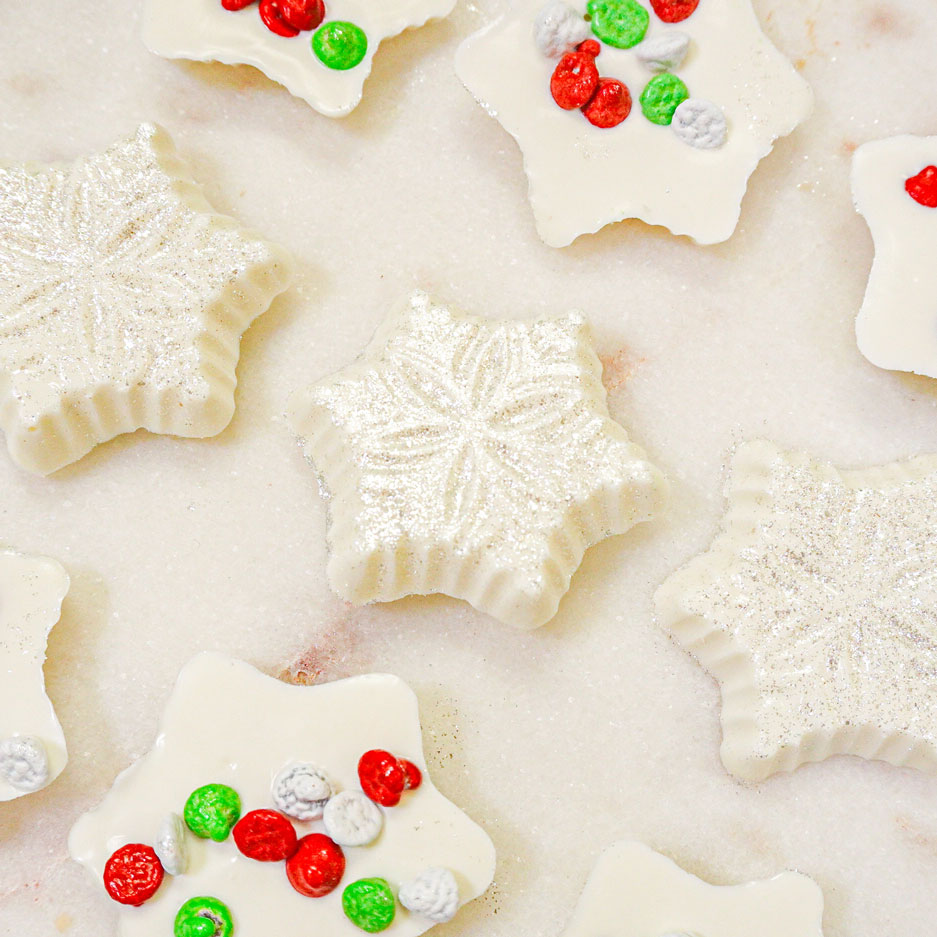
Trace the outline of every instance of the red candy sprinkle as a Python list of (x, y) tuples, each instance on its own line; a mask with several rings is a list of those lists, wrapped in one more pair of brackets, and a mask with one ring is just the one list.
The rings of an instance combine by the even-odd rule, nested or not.
[(370, 750), (363, 755), (359, 761), (358, 770), (359, 779), (363, 792), (371, 799), (383, 806), (390, 807), (398, 804), (404, 791), (410, 789), (416, 789), (422, 782), (422, 775), (418, 767), (411, 762), (401, 759), (384, 750)]
[(164, 871), (159, 859), (151, 847), (141, 844), (128, 844), (115, 851), (106, 863), (103, 876), (106, 891), (113, 900), (125, 905), (138, 906), (153, 897), (163, 881)]
[(255, 0), (221, 0), (221, 4), (224, 9), (230, 11), (237, 11), (243, 9), (257, 1)]
[(925, 168), (917, 175), (908, 179), (905, 184), (906, 191), (916, 201), (922, 205), (931, 208), (937, 208), (937, 166), (931, 165)]
[(282, 0), (260, 0), (259, 10), (262, 21), (267, 28), (279, 36), (290, 38), (297, 36), (300, 30), (291, 26), (284, 16)]
[(282, 861), (291, 857), (297, 850), (297, 836), (294, 828), (286, 816), (274, 810), (263, 809), (252, 811), (244, 815), (233, 828), (233, 836), (238, 849), (247, 857), (261, 862)]
[(583, 115), (595, 126), (601, 128), (610, 128), (616, 126), (622, 122), (629, 116), (632, 106), (632, 99), (628, 88), (620, 81), (610, 78), (601, 78), (596, 91), (591, 100), (582, 109)]
[(582, 107), (590, 100), (599, 82), (599, 74), (594, 60), (594, 56), (585, 51), (576, 51), (565, 54), (558, 63), (551, 78), (550, 89), (555, 102), (562, 108), (568, 110)]
[(288, 879), (295, 890), (305, 896), (315, 898), (325, 896), (336, 888), (341, 881), (345, 868), (345, 858), (342, 849), (329, 837), (320, 833), (312, 833), (299, 840), (298, 847), (294, 853), (286, 862), (286, 871)]
[(277, 0), (281, 17), (288, 25), (299, 31), (308, 31), (317, 28), (325, 18), (325, 6), (323, 0)]
[(657, 16), (665, 23), (676, 23), (684, 21), (695, 12), (701, 0), (651, 0), (651, 4)]

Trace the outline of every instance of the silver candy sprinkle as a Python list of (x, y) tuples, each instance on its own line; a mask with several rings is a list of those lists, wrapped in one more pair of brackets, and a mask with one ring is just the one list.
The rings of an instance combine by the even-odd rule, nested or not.
[(17, 736), (0, 740), (0, 776), (15, 789), (25, 792), (34, 792), (40, 789), (48, 782), (49, 776), (48, 755), (42, 742), (37, 738), (29, 736)]
[(316, 819), (322, 816), (324, 808), (333, 794), (333, 787), (327, 776), (318, 768), (312, 764), (304, 763), (287, 767), (278, 774), (272, 785), (272, 795), (274, 803), (279, 810), (291, 817), (304, 821)]
[(635, 52), (640, 62), (646, 67), (655, 71), (667, 71), (678, 68), (683, 62), (689, 50), (690, 38), (687, 34), (675, 30), (667, 32), (646, 40), (636, 47)]
[(374, 802), (360, 791), (344, 791), (332, 797), (326, 805), (323, 814), (323, 820), (326, 832), (340, 846), (364, 846), (374, 841), (379, 835), (382, 829), (384, 820), (382, 811)]
[(681, 141), (695, 148), (714, 149), (723, 146), (727, 138), (727, 126), (725, 117), (721, 109), (715, 104), (707, 100), (691, 97), (682, 102), (676, 109), (671, 126), (674, 132)]
[(185, 828), (182, 818), (174, 813), (169, 813), (162, 820), (159, 827), (154, 845), (154, 849), (165, 871), (174, 876), (184, 874), (188, 867), (189, 858), (185, 835)]
[(445, 868), (429, 868), (409, 882), (400, 887), (398, 897), (401, 904), (411, 912), (421, 914), (435, 923), (444, 923), (449, 921), (455, 916), (459, 903), (458, 885), (451, 871)]
[(585, 19), (562, 0), (550, 0), (540, 11), (534, 24), (534, 37), (537, 47), (545, 56), (553, 58), (559, 57), (574, 48), (591, 35), (591, 28)]

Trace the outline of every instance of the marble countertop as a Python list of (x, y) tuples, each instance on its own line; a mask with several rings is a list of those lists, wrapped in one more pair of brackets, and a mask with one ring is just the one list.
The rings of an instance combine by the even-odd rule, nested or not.
[[(198, 649), (224, 649), (272, 673), (307, 683), (378, 669), (398, 673), (421, 697), (428, 758), (439, 788), (488, 829), (500, 853), (496, 885), (436, 933), (441, 937), (552, 937), (559, 934), (600, 851), (620, 837), (640, 838), (713, 883), (739, 882), (794, 868), (813, 876), (826, 894), (826, 937), (933, 934), (937, 900), (937, 778), (844, 757), (750, 786), (731, 780), (720, 764), (717, 686), (654, 624), (650, 599), (658, 582), (711, 539), (721, 514), (725, 456), (738, 441), (764, 436), (852, 467), (937, 450), (937, 382), (874, 369), (856, 350), (852, 328), (872, 257), (871, 237), (849, 199), (850, 156), (858, 143), (899, 132), (935, 133), (937, 6), (914, 0), (754, 0), (765, 29), (813, 84), (815, 115), (766, 159), (753, 178), (737, 235), (726, 245), (705, 249), (634, 221), (614, 226), (558, 252), (536, 239), (519, 151), (458, 83), (451, 64), (458, 41), (496, 14), (505, 0), (461, 1), (452, 17), (385, 43), (359, 109), (341, 122), (325, 119), (251, 68), (167, 62), (149, 54), (139, 40), (139, 9), (123, 0), (39, 0), (0, 6), (0, 152), (9, 161), (67, 159), (102, 146), (148, 119), (166, 125), (215, 206), (295, 250), (302, 278), (244, 337), (235, 421), (218, 439), (183, 441), (141, 433), (112, 442), (48, 480), (30, 477), (0, 457), (0, 543), (59, 558), (72, 576), (72, 589), (50, 645), (46, 679), (69, 740), (71, 764), (51, 788), (0, 808), (0, 935), (106, 937), (115, 931), (116, 911), (64, 849), (73, 819), (100, 799), (118, 772), (149, 748), (176, 672)], [(671, 478), (674, 502), (666, 516), (590, 550), (555, 621), (535, 633), (519, 633), (446, 598), (410, 599), (385, 606), (352, 609), (330, 593), (325, 580), (325, 510), (312, 475), (281, 418), (289, 392), (353, 359), (393, 303), (418, 285), (473, 312), (505, 317), (582, 308), (592, 321), (614, 414)]]

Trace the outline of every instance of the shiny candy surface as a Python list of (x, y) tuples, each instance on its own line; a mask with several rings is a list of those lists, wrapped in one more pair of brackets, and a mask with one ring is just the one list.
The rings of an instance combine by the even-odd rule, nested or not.
[(266, 862), (285, 861), (297, 851), (297, 834), (292, 824), (284, 815), (276, 811), (265, 809), (258, 809), (245, 814), (235, 825), (232, 832), (235, 843), (242, 854), (257, 861)]
[(593, 33), (601, 40), (616, 48), (629, 49), (640, 43), (648, 32), (649, 16), (647, 9), (637, 0), (589, 0), (587, 7)]
[(235, 931), (233, 916), (226, 904), (214, 897), (202, 896), (190, 899), (179, 909), (174, 922), (174, 937), (232, 937)]
[(353, 924), (368, 933), (376, 933), (387, 929), (393, 923), (396, 912), (396, 902), (392, 891), (387, 881), (381, 878), (366, 878), (349, 884), (343, 891), (342, 902), (344, 913)]
[(319, 898), (328, 894), (338, 886), (344, 874), (346, 862), (342, 848), (327, 836), (320, 833), (313, 833), (302, 838), (299, 842), (297, 850), (286, 862), (286, 875), (293, 888), (302, 895), (312, 898)]
[(185, 805), (184, 820), (191, 831), (200, 838), (209, 838), (217, 842), (225, 841), (240, 816), (241, 810), (241, 802), (238, 793), (227, 785), (213, 783), (200, 787), (190, 795)]
[(328, 68), (342, 71), (352, 69), (361, 63), (367, 53), (368, 41), (365, 32), (354, 23), (342, 21), (332, 21), (321, 26), (314, 34), (312, 40), (312, 48), (318, 59)]
[(140, 906), (154, 896), (163, 881), (164, 873), (162, 866), (155, 852), (150, 846), (143, 844), (128, 844), (115, 851), (106, 864), (103, 877), (105, 889), (110, 897), (118, 903), (133, 906)]

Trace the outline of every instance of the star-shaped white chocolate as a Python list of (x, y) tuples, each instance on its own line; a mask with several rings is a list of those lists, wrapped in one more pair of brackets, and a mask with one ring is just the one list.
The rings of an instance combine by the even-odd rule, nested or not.
[(608, 413), (599, 362), (592, 348), (584, 316), (576, 312), (557, 319), (498, 321), (458, 314), (419, 292), (387, 319), (359, 361), (293, 398), (291, 419), (331, 498), (329, 579), (336, 592), (352, 602), (388, 601), (410, 594), (444, 593), (461, 599), (505, 622), (530, 629), (552, 618), (588, 546), (650, 517), (661, 504), (664, 486), (661, 476)]
[(787, 871), (767, 880), (732, 886), (714, 886), (681, 869), (673, 861), (638, 842), (620, 842), (604, 851), (591, 875), (563, 937), (753, 937), (822, 937), (823, 896), (818, 886), (804, 874)]
[[(28, 556), (10, 551), (0, 551), (0, 801), (7, 801), (47, 786), (64, 770), (67, 760), (65, 737), (46, 692), (43, 673), (48, 635), (59, 619), (62, 603), (69, 587), (69, 579), (65, 571), (56, 561), (44, 557)], [(28, 775), (15, 771), (13, 760), (5, 753), (8, 745), (17, 740), (31, 740), (39, 763), (30, 765)]]
[[(811, 112), (811, 89), (762, 32), (749, 0), (702, 0), (690, 18), (675, 24), (663, 23), (652, 10), (650, 0), (640, 0), (651, 16), (645, 42), (624, 50), (604, 43), (596, 62), (601, 77), (620, 79), (629, 89), (633, 104), (629, 117), (617, 126), (605, 129), (592, 126), (578, 109), (564, 111), (553, 100), (549, 86), (557, 60), (542, 54), (534, 40), (534, 24), (546, 0), (514, 0), (509, 12), (468, 39), (459, 47), (455, 66), (465, 86), (520, 144), (529, 183), (529, 195), (539, 234), (549, 246), (561, 247), (612, 222), (634, 217), (705, 244), (726, 241), (735, 230), (749, 177), (778, 137), (789, 133)], [(699, 150), (681, 141), (670, 127), (653, 124), (643, 116), (639, 97), (654, 73), (638, 59), (642, 46), (677, 31), (691, 37), (688, 58), (673, 71), (685, 82), (692, 97), (714, 103), (728, 119), (728, 138), (722, 147)], [(586, 11), (586, 0), (571, 0), (570, 5), (579, 15)]]
[[(119, 930), (120, 937), (164, 937), (173, 933), (173, 922), (180, 907), (192, 897), (209, 895), (223, 901), (233, 914), (237, 937), (269, 937), (276, 934), (314, 934), (318, 937), (360, 937), (361, 932), (342, 914), (342, 888), (360, 878), (383, 877), (394, 890), (431, 867), (446, 867), (456, 875), (461, 905), (483, 894), (493, 879), (495, 856), (490, 838), (432, 785), (424, 764), (417, 697), (397, 676), (372, 674), (311, 687), (291, 686), (264, 675), (245, 663), (211, 652), (196, 657), (184, 667), (166, 707), (154, 749), (119, 776), (100, 806), (78, 819), (69, 836), (69, 853), (90, 870), (99, 889), (105, 864), (113, 851), (128, 842), (152, 845), (162, 821), (171, 813), (181, 815), (190, 792), (207, 783), (224, 783), (239, 792), (243, 812), (272, 808), (271, 783), (282, 768), (292, 762), (311, 762), (324, 770), (337, 790), (358, 790), (357, 763), (364, 751), (382, 749), (413, 762), (424, 772), (422, 786), (405, 794), (398, 806), (385, 808), (383, 831), (371, 845), (344, 848), (346, 867), (339, 887), (323, 898), (308, 898), (292, 889), (281, 863), (260, 863), (241, 854), (230, 836), (221, 844), (185, 833), (189, 856), (188, 872), (166, 877), (155, 896), (141, 907), (121, 910)], [(432, 920), (398, 906), (392, 932), (400, 937), (415, 937), (433, 926)], [(324, 831), (321, 819), (293, 823), (299, 836)]]
[(875, 257), (863, 303), (856, 322), (856, 332), (859, 349), (868, 360), (879, 367), (937, 377), (937, 266), (933, 263), (937, 252), (937, 209), (918, 202), (906, 191), (906, 183), (937, 163), (937, 136), (924, 138), (906, 135), (865, 144), (856, 151), (853, 164), (852, 182), (855, 205), (869, 225), (875, 243)]
[(138, 428), (181, 436), (204, 437), (219, 433), (232, 418), (240, 335), (289, 283), (292, 263), (284, 251), (212, 211), (161, 128), (145, 123), (129, 138), (67, 166), (0, 168), (0, 421), (12, 459), (28, 470), (46, 475), (80, 458), (97, 444)]
[(733, 458), (723, 529), (709, 550), (669, 577), (655, 597), (662, 625), (719, 681), (722, 690), (723, 762), (731, 773), (752, 781), (836, 754), (851, 754), (932, 771), (937, 769), (937, 512), (937, 456), (863, 470), (844, 471), (800, 453), (786, 453), (766, 441), (742, 445)]
[(323, 25), (336, 21), (349, 22), (359, 27), (367, 38), (367, 50), (359, 65), (344, 70), (327, 67), (314, 53), (311, 43), (312, 31), (301, 32), (298, 36), (287, 38), (274, 34), (262, 22), (256, 3), (236, 12), (226, 11), (219, 0), (147, 0), (143, 19), (143, 40), (150, 50), (164, 57), (249, 65), (255, 67), (327, 117), (340, 117), (349, 113), (360, 103), (364, 84), (371, 71), (373, 57), (382, 41), (409, 28), (423, 26), (429, 19), (449, 16), (457, 0), (325, 0), (326, 17)]

